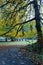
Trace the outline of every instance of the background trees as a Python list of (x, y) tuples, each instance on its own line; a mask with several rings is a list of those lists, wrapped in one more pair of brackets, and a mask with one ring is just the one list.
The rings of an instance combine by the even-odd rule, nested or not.
[[(1, 5), (0, 6), (0, 12), (1, 14), (0, 19), (3, 24), (2, 27), (4, 28), (4, 32), (1, 32), (0, 34), (1, 36), (5, 36), (12, 35), (10, 36), (14, 35), (14, 37), (18, 36), (19, 37), (23, 37), (23, 35), (25, 37), (28, 35), (30, 34), (28, 34), (29, 30), (28, 32), (30, 25), (34, 25), (30, 22), (35, 21), (36, 29), (37, 29), (37, 33), (35, 32), (37, 35), (38, 33), (38, 42), (43, 43), (42, 38), (42, 33), (41, 26), (43, 23), (43, 22), (40, 21), (43, 20), (42, 13), (43, 15), (43, 11), (41, 14), (41, 11), (40, 11), (43, 6), (42, 1), (43, 0), (20, 0), (22, 1), (18, 0), (1, 0), (3, 1)], [(12, 31), (13, 31), (13, 32), (12, 33)], [(20, 35), (19, 36), (19, 34), (20, 34)], [(27, 35), (25, 36), (24, 35), (25, 35)], [(31, 34), (31, 36), (32, 36), (32, 35)], [(28, 37), (29, 37), (30, 36), (28, 36)], [(40, 42), (40, 40), (41, 40), (41, 41)]]

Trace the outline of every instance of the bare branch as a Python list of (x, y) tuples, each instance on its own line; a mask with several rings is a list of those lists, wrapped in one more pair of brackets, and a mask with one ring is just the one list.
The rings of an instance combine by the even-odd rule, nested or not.
[(20, 25), (17, 30), (15, 37), (17, 36), (18, 32), (22, 30), (23, 26), (24, 25)]

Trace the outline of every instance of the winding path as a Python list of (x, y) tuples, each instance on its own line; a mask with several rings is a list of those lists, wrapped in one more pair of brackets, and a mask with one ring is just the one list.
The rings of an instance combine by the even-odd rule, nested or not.
[(31, 61), (31, 60), (26, 58), (19, 50), (21, 49), (17, 47), (8, 47), (8, 48), (1, 50), (0, 51), (0, 65), (34, 65)]

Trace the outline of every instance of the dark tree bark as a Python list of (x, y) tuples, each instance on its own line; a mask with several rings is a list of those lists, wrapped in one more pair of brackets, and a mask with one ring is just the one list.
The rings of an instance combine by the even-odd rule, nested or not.
[(12, 37), (10, 37), (11, 41), (14, 41), (14, 38)]
[(5, 39), (5, 42), (7, 42), (7, 36)]
[(40, 21), (41, 23), (40, 16), (40, 15), (38, 7), (37, 0), (34, 0), (34, 5), (35, 13), (36, 25), (37, 32), (38, 36), (38, 44), (39, 42), (41, 49), (43, 46), (43, 38), (41, 28)]

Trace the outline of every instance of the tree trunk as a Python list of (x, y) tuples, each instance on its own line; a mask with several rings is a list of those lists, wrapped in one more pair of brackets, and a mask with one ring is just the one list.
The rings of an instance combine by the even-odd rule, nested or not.
[(38, 36), (38, 44), (39, 42), (41, 49), (43, 46), (43, 39), (42, 41), (43, 38), (41, 28), (40, 21), (41, 23), (40, 16), (40, 15), (38, 7), (37, 0), (34, 0), (34, 5), (35, 13), (36, 25), (37, 32)]
[(10, 36), (11, 41), (14, 41), (12, 36), (11, 38)]
[(7, 42), (7, 36), (5, 39), (5, 42)]

